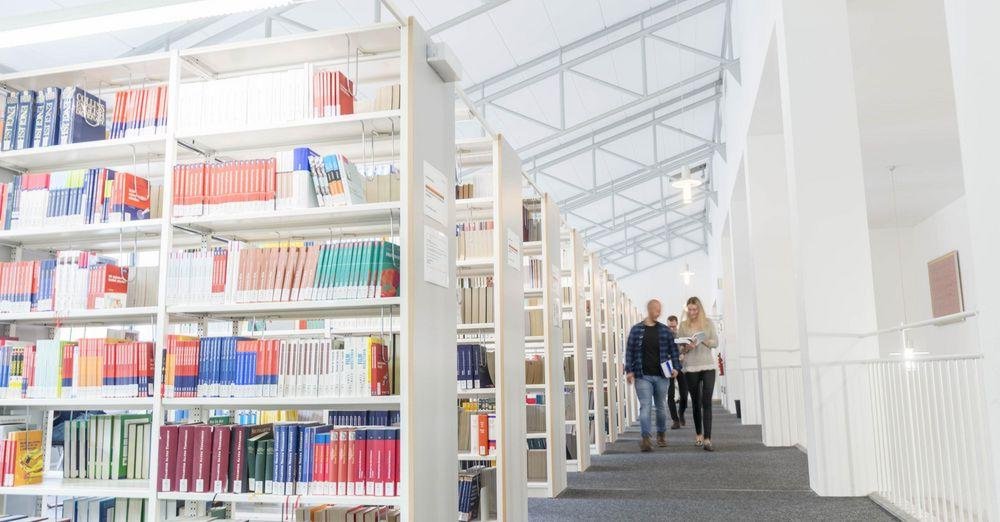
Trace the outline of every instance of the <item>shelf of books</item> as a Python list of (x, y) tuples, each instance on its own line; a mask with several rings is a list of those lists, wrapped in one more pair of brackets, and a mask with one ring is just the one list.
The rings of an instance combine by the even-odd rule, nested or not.
[(618, 417), (619, 433), (624, 433), (629, 427), (628, 419), (630, 404), (628, 395), (631, 388), (624, 377), (624, 368), (627, 330), (630, 326), (627, 321), (630, 310), (627, 298), (621, 288), (621, 284), (616, 282), (617, 313), (616, 342), (618, 347), (616, 361), (617, 372), (619, 377), (617, 382), (618, 386), (617, 395), (619, 400)]
[(452, 468), (440, 465), (458, 455), (456, 440), (439, 434), (456, 430), (454, 356), (446, 349), (456, 338), (454, 239), (454, 89), (426, 63), (427, 37), (412, 19), (341, 30), (323, 31), (0, 76), (0, 177), (0, 245), (8, 260), (0, 264), (0, 411), (0, 508), (58, 520), (79, 509), (129, 522), (208, 514), (227, 518), (281, 521), (313, 509), (345, 511), (368, 520), (452, 520), (458, 500)]
[(592, 454), (604, 454), (607, 436), (606, 429), (606, 416), (603, 411), (606, 368), (604, 356), (605, 345), (602, 333), (603, 309), (600, 289), (602, 286), (601, 279), (603, 271), (600, 267), (597, 254), (589, 253), (586, 257), (585, 269), (587, 276), (585, 294), (587, 301), (587, 318), (588, 322), (587, 335), (589, 348), (587, 354), (590, 377), (587, 382), (588, 392), (588, 414), (591, 420), (591, 443), (590, 450)]
[[(630, 407), (628, 420), (632, 426), (638, 421), (638, 400), (634, 386), (630, 386), (626, 384), (626, 388), (629, 398)], [(640, 322), (643, 320), (644, 315), (636, 305), (630, 301), (631, 319), (626, 322), (626, 327), (623, 333), (626, 340), (631, 326)]]
[[(458, 388), (459, 515), (461, 520), (527, 520), (527, 491), (524, 480), (525, 466), (523, 451), (526, 430), (522, 406), (525, 391), (523, 365), (524, 353), (524, 328), (521, 248), (523, 228), (520, 161), (510, 144), (501, 135), (494, 138), (458, 141), (457, 163), (460, 170), (456, 187), (457, 250), (459, 319), (457, 356)], [(469, 259), (489, 261), (473, 265), (462, 262)]]
[(564, 376), (567, 388), (565, 413), (566, 423), (567, 470), (580, 472), (590, 468), (590, 426), (588, 409), (589, 391), (586, 385), (590, 372), (588, 364), (586, 340), (588, 332), (585, 322), (586, 304), (584, 295), (585, 271), (585, 257), (582, 239), (575, 229), (564, 230), (561, 248), (562, 272), (562, 335), (564, 359)]
[(527, 225), (525, 237), (525, 277), (523, 283), (526, 289), (542, 291), (526, 293), (524, 310), (526, 321), (525, 337), (526, 351), (524, 361), (526, 385), (542, 385), (542, 389), (528, 390), (525, 399), (525, 415), (527, 426), (527, 475), (529, 496), (553, 498), (566, 488), (566, 394), (562, 324), (563, 315), (560, 216), (553, 200), (546, 193), (534, 198), (526, 198), (524, 205)]
[(605, 397), (603, 401), (607, 425), (607, 442), (613, 443), (617, 440), (619, 433), (618, 417), (617, 372), (616, 364), (618, 349), (615, 332), (616, 328), (615, 314), (614, 281), (606, 269), (602, 269), (600, 279), (601, 305), (602, 319), (601, 323), (605, 349), (604, 357), (605, 373), (604, 393)]

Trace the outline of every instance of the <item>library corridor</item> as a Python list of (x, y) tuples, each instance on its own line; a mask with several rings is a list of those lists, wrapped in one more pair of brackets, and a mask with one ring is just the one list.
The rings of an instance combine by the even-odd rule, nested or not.
[(760, 426), (742, 426), (736, 417), (717, 405), (714, 412), (713, 439), (716, 451), (708, 453), (693, 445), (694, 432), (689, 414), (686, 427), (668, 432), (669, 448), (657, 448), (651, 453), (643, 454), (638, 451), (638, 427), (634, 426), (607, 448), (605, 455), (595, 456), (587, 473), (569, 473), (567, 488), (557, 499), (529, 499), (529, 519), (534, 522), (609, 520), (635, 521), (670, 520), (699, 521), (746, 520), (812, 520), (879, 521), (896, 519), (868, 498), (845, 498), (819, 497), (809, 488), (806, 455), (796, 448), (769, 448), (761, 444)]

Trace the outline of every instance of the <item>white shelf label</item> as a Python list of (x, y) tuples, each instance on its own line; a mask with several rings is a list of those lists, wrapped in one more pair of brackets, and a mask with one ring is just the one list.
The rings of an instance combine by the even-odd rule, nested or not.
[(522, 249), (521, 234), (508, 227), (507, 232), (506, 257), (508, 265), (516, 270), (520, 271), (522, 264)]
[(429, 226), (424, 226), (424, 279), (428, 282), (445, 288), (449, 287), (448, 275), (449, 273), (449, 261), (451, 258), (449, 254), (449, 244), (448, 237), (443, 233)]
[(446, 225), (447, 221), (447, 189), (448, 191), (447, 179), (440, 171), (428, 162), (424, 161), (424, 192), (423, 203), (425, 216), (436, 221), (442, 225)]

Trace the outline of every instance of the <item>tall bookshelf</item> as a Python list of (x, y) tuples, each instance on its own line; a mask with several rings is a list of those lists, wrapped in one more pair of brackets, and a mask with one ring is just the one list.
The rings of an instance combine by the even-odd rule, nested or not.
[(618, 355), (619, 349), (617, 338), (616, 284), (606, 269), (602, 269), (602, 305), (603, 325), (602, 332), (605, 344), (605, 370), (606, 380), (605, 395), (608, 430), (608, 442), (616, 442), (620, 433), (618, 409), (620, 408), (618, 394)]
[(589, 338), (588, 362), (591, 366), (592, 379), (588, 380), (589, 395), (588, 400), (589, 409), (588, 413), (592, 421), (593, 442), (591, 446), (591, 453), (600, 455), (604, 453), (607, 439), (605, 407), (606, 382), (605, 346), (603, 332), (602, 290), (603, 285), (602, 278), (603, 274), (596, 254), (591, 253), (586, 256), (587, 270), (589, 278), (585, 292), (589, 304), (588, 329), (587, 333)]
[[(447, 258), (454, 249), (454, 199), (451, 190), (435, 190), (440, 179), (453, 179), (454, 88), (437, 75), (426, 61), (428, 38), (412, 18), (344, 30), (323, 31), (1, 76), (0, 86), (14, 90), (66, 85), (103, 86), (104, 93), (135, 84), (168, 86), (167, 129), (160, 134), (5, 152), (0, 153), (0, 167), (13, 172), (42, 172), (66, 168), (125, 167), (162, 179), (162, 218), (154, 220), (57, 229), (0, 232), (0, 243), (12, 245), (11, 259), (27, 259), (61, 248), (82, 248), (113, 253), (124, 248), (140, 252), (158, 251), (158, 294), (155, 305), (111, 310), (84, 310), (65, 313), (38, 312), (0, 315), (10, 334), (26, 339), (47, 337), (69, 328), (141, 326), (155, 344), (154, 397), (147, 399), (26, 400), (0, 402), (4, 408), (43, 412), (47, 455), (51, 455), (52, 412), (60, 410), (150, 411), (154, 438), (170, 412), (187, 411), (191, 420), (215, 411), (291, 409), (322, 412), (361, 409), (400, 411), (400, 490), (396, 496), (284, 495), (157, 492), (157, 461), (153, 445), (148, 481), (63, 480), (58, 473), (47, 472), (42, 485), (0, 488), (0, 496), (37, 496), (36, 514), (52, 515), (43, 509), (44, 497), (115, 496), (147, 499), (146, 520), (159, 520), (161, 502), (204, 502), (311, 505), (327, 503), (398, 507), (403, 520), (452, 520), (457, 502), (454, 467), (441, 464), (455, 459), (456, 441), (440, 434), (455, 431), (454, 351), (444, 349), (456, 340), (455, 269)], [(163, 399), (160, 394), (167, 336), (177, 332), (205, 334), (215, 326), (230, 325), (234, 334), (250, 320), (314, 318), (380, 318), (398, 326), (398, 395), (346, 398), (325, 397), (216, 399), (212, 398)], [(167, 266), (174, 248), (205, 248), (220, 239), (237, 238), (246, 241), (324, 239), (346, 237), (389, 237), (400, 244), (400, 297), (206, 305), (194, 303), (167, 304)], [(391, 157), (398, 163), (401, 181), (399, 201), (338, 207), (178, 218), (172, 216), (173, 166), (179, 162), (256, 157), (297, 146), (334, 149), (351, 157)], [(331, 68), (354, 66), (352, 78), (359, 89), (382, 83), (400, 83), (399, 109), (207, 130), (180, 130), (177, 125), (181, 84), (244, 76), (263, 71), (291, 70), (307, 64)], [(432, 210), (427, 198), (438, 194)], [(362, 54), (365, 63), (352, 63)]]
[(625, 432), (626, 428), (625, 421), (625, 411), (627, 407), (627, 401), (624, 394), (626, 381), (624, 377), (624, 363), (625, 351), (623, 330), (624, 318), (624, 298), (618, 281), (613, 279), (611, 288), (612, 310), (612, 334), (615, 353), (613, 360), (614, 370), (613, 376), (614, 388), (614, 394), (616, 406), (615, 410), (617, 431), (619, 435)]
[[(489, 398), (494, 401), (496, 417), (496, 455), (486, 460), (477, 455), (459, 454), (459, 461), (490, 461), (496, 465), (496, 520), (527, 520), (527, 492), (525, 480), (524, 442), (526, 434), (523, 405), (524, 401), (524, 333), (522, 243), (522, 228), (521, 163), (515, 151), (501, 134), (494, 138), (478, 138), (458, 141), (459, 164), (465, 167), (489, 168), (487, 195), (456, 200), (456, 221), (491, 219), (494, 225), (491, 243), (492, 255), (485, 259), (465, 259), (457, 262), (459, 276), (487, 275), (492, 277), (493, 299), (493, 322), (458, 324), (459, 341), (482, 343), (494, 354), (494, 388), (459, 389), (458, 398)], [(483, 513), (480, 520), (490, 520), (491, 514)]]
[(543, 366), (543, 385), (526, 385), (527, 395), (542, 395), (544, 407), (544, 432), (527, 433), (527, 439), (544, 439), (545, 455), (545, 481), (529, 477), (527, 484), (529, 497), (553, 498), (566, 488), (565, 385), (563, 365), (562, 317), (560, 243), (560, 216), (556, 204), (548, 194), (541, 194), (537, 199), (529, 200), (525, 203), (528, 213), (537, 212), (540, 217), (540, 240), (526, 242), (523, 249), (525, 256), (539, 260), (541, 265), (540, 287), (525, 289), (525, 298), (528, 303), (524, 308), (528, 313), (540, 311), (542, 316), (542, 333), (540, 338), (531, 334), (525, 337), (525, 343), (530, 349), (525, 353), (540, 355)]
[[(567, 433), (573, 432), (576, 445), (575, 449), (576, 459), (567, 459), (567, 470), (572, 471), (586, 471), (590, 464), (589, 388), (586, 384), (589, 373), (587, 339), (589, 331), (586, 325), (586, 301), (584, 289), (586, 280), (585, 267), (586, 262), (582, 241), (578, 232), (574, 229), (564, 229), (562, 243), (563, 320), (564, 355), (572, 356), (573, 364), (572, 377), (567, 378), (566, 387), (573, 400), (572, 408), (566, 408), (572, 411), (572, 419), (566, 418)], [(567, 328), (570, 332), (567, 341)]]

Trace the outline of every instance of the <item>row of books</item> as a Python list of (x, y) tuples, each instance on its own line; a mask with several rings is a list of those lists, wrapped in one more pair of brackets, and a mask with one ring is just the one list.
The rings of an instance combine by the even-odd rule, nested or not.
[(0, 473), (2, 473), (2, 485), (6, 487), (29, 485), (41, 483), (44, 471), (43, 438), (41, 430), (26, 429), (24, 424), (18, 423), (0, 424)]
[(492, 276), (457, 277), (458, 307), (458, 323), (465, 324), (492, 323), (494, 319), (494, 306), (495, 300)]
[(525, 200), (525, 204), (522, 208), (523, 231), (523, 241), (540, 241), (542, 234), (542, 226), (540, 202), (537, 198), (530, 200)]
[(529, 258), (525, 256), (523, 275), (524, 287), (530, 289), (538, 289), (543, 288), (544, 281), (543, 274), (543, 261), (541, 258), (533, 257)]
[(543, 358), (537, 355), (527, 356), (524, 363), (525, 369), (525, 385), (537, 385), (545, 383), (545, 363)]
[(544, 335), (544, 315), (542, 310), (536, 309), (525, 311), (525, 335), (535, 337)]
[[(314, 506), (298, 507), (294, 509), (295, 521), (348, 522), (400, 522), (400, 508), (385, 506), (362, 506), (323, 504)], [(187, 522), (185, 519), (179, 522)]]
[(172, 213), (176, 217), (257, 212), (275, 210), (277, 200), (277, 160), (273, 158), (174, 165), (173, 170), (174, 185)]
[(401, 88), (400, 84), (392, 84), (382, 86), (377, 89), (373, 98), (369, 100), (355, 100), (357, 112), (366, 112), (396, 110), (400, 109), (401, 93)]
[(494, 360), (494, 354), (486, 349), (482, 344), (457, 344), (457, 364), (458, 390), (466, 389), (489, 388), (494, 386), (492, 375)]
[(353, 114), (353, 84), (340, 71), (316, 71), (312, 63), (293, 69), (205, 81), (182, 83), (179, 92), (180, 98), (178, 123), (179, 133), (184, 134), (306, 120), (313, 117)]
[(159, 491), (234, 493), (248, 493), (286, 495), (396, 496), (399, 489), (399, 427), (340, 426), (313, 422), (296, 422), (249, 426), (194, 424), (161, 426), (159, 441), (159, 475), (157, 485)]
[(494, 221), (490, 219), (457, 223), (457, 260), (488, 258), (492, 256), (494, 251), (493, 245), (494, 241)]
[(458, 478), (458, 522), (466, 522), (478, 519), (491, 519), (495, 515), (496, 499), (496, 467), (478, 465), (459, 471)]
[[(458, 173), (462, 182), (456, 184), (456, 199), (467, 199), (493, 196), (493, 191), (492, 182), (494, 177), (491, 169), (476, 169), (471, 172), (467, 171)], [(461, 164), (461, 157), (458, 162)]]
[(106, 128), (107, 108), (104, 100), (78, 87), (46, 87), (40, 91), (26, 90), (12, 93), (1, 99), (2, 123), (0, 130), (0, 150), (7, 151), (100, 140), (106, 139)]
[(312, 339), (255, 339), (243, 337), (193, 337), (173, 335), (168, 337), (165, 359), (164, 397), (356, 397), (389, 395), (393, 393), (393, 367), (390, 346), (377, 337), (320, 338)]
[(84, 338), (77, 341), (64, 341), (43, 339), (33, 342), (3, 340), (0, 346), (0, 386), (6, 399), (35, 398), (123, 398), (150, 397), (153, 380), (154, 343), (104, 338)]
[(119, 266), (114, 258), (99, 256), (91, 251), (58, 251), (55, 259), (9, 262), (0, 263), (0, 313), (19, 313), (35, 311), (61, 311), (85, 309), (108, 309), (126, 307), (129, 283), (129, 267)]
[(166, 132), (167, 114), (167, 85), (154, 86), (115, 92), (111, 123), (109, 133), (111, 139), (139, 136), (155, 135)]
[(103, 497), (73, 497), (62, 500), (62, 518), (58, 519), (62, 522), (145, 522), (146, 508), (146, 500), (141, 498)]
[(4, 230), (32, 229), (56, 226), (131, 221), (149, 219), (151, 210), (150, 185), (147, 179), (134, 174), (102, 168), (94, 168), (44, 173), (31, 173), (15, 176), (12, 182), (0, 184), (0, 224)]
[(496, 413), (492, 411), (473, 411), (459, 408), (458, 435), (460, 441), (465, 440), (469, 441), (468, 445), (460, 443), (459, 447), (467, 450), (471, 455), (486, 456), (496, 456), (496, 442), (497, 438)]
[(340, 240), (316, 244), (312, 242), (287, 242), (272, 246), (254, 246), (231, 240), (227, 247), (208, 250), (186, 250), (172, 252), (167, 269), (167, 303), (203, 303), (207, 304), (298, 301), (395, 297), (399, 295), (399, 245), (383, 240)]
[(63, 421), (64, 447), (63, 477), (70, 479), (116, 480), (149, 478), (149, 461), (152, 426), (150, 413), (135, 414), (108, 414), (90, 415), (85, 418)]

